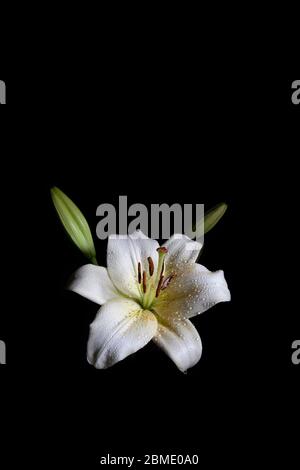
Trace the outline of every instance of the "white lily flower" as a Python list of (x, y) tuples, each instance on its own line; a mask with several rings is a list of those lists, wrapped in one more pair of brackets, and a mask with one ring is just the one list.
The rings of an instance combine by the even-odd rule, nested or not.
[(139, 350), (152, 340), (171, 358), (180, 370), (184, 372), (198, 362), (202, 353), (202, 344), (199, 334), (189, 319), (203, 312), (218, 303), (230, 300), (230, 293), (222, 271), (211, 272), (203, 266), (195, 262), (202, 248), (201, 244), (181, 235), (173, 235), (161, 248), (157, 241), (147, 238), (142, 232), (138, 231), (126, 238), (115, 236), (108, 237), (107, 268), (88, 264), (81, 267), (75, 272), (68, 288), (100, 305), (98, 313), (90, 328), (90, 334), (88, 344), (88, 362), (100, 369), (107, 368)]

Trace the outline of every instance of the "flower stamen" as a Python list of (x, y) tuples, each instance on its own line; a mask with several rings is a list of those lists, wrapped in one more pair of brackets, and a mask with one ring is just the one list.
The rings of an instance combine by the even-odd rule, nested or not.
[(154, 272), (154, 265), (153, 261), (151, 257), (148, 257), (147, 260), (148, 260), (149, 268), (149, 272), (150, 276), (152, 276)]
[(140, 285), (142, 280), (141, 271), (141, 264), (142, 263), (138, 262), (138, 282)]
[(164, 277), (165, 276), (161, 275), (156, 291), (156, 298), (158, 297), (161, 289), (164, 278)]
[(143, 271), (143, 291), (145, 295), (147, 288), (147, 282), (146, 271)]
[(167, 248), (163, 247), (159, 247), (157, 250), (158, 254), (158, 262), (157, 266), (155, 265), (152, 257), (150, 256), (147, 257), (148, 269), (144, 269), (142, 262), (138, 264), (138, 275), (139, 283), (141, 286), (141, 304), (144, 310), (151, 309), (153, 307), (153, 303), (160, 294), (163, 287), (166, 288), (172, 278), (169, 275), (166, 281), (164, 276), (165, 270), (165, 257), (168, 252)]
[(162, 290), (166, 289), (173, 278), (175, 277), (174, 274), (172, 274), (169, 276), (165, 279), (164, 279), (163, 283), (161, 287), (161, 291)]

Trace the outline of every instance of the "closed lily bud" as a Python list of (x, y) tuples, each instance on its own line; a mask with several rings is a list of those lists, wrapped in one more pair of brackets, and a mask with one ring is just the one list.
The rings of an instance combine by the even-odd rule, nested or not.
[(226, 203), (220, 203), (208, 211), (204, 216), (204, 233), (206, 233), (210, 231), (219, 221), (223, 216), (227, 210), (228, 206)]
[[(211, 209), (204, 214), (204, 221), (202, 217), (202, 219), (196, 222), (197, 223), (193, 226), (193, 230), (197, 233), (202, 234), (208, 233), (211, 229), (213, 229), (215, 226), (223, 216), (227, 210), (228, 206), (226, 203), (219, 203)], [(203, 228), (203, 224), (204, 222), (204, 226)]]
[(98, 264), (96, 258), (96, 253), (93, 240), (89, 226), (84, 216), (80, 210), (66, 194), (57, 187), (53, 187), (51, 190), (51, 195), (55, 208), (66, 231), (74, 243), (87, 258), (94, 264)]

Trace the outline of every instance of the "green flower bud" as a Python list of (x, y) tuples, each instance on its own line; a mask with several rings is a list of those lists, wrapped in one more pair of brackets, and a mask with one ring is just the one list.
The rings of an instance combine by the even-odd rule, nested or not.
[(208, 232), (218, 223), (225, 213), (228, 207), (229, 206), (225, 203), (220, 203), (205, 213), (204, 218), (204, 233)]
[(96, 253), (93, 240), (89, 226), (85, 218), (82, 213), (69, 197), (58, 188), (54, 186), (51, 190), (51, 195), (53, 203), (66, 232), (74, 243), (87, 258), (94, 264), (98, 264), (96, 258)]
[[(204, 214), (204, 221), (202, 217), (202, 219), (196, 222), (196, 223), (193, 227), (193, 231), (202, 234), (208, 233), (219, 221), (223, 216), (227, 210), (228, 206), (226, 203), (221, 203), (215, 206)], [(203, 228), (203, 224), (204, 222), (204, 226)]]

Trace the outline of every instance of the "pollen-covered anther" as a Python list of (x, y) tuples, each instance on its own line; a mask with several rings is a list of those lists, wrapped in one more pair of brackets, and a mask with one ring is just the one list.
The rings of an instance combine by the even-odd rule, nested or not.
[(142, 280), (141, 269), (141, 264), (142, 263), (138, 262), (138, 282), (140, 285)]
[(149, 268), (149, 272), (150, 276), (152, 276), (154, 272), (154, 265), (153, 261), (151, 257), (148, 257), (147, 260), (148, 260)]
[(146, 293), (147, 287), (147, 278), (146, 271), (143, 271), (143, 292)]

